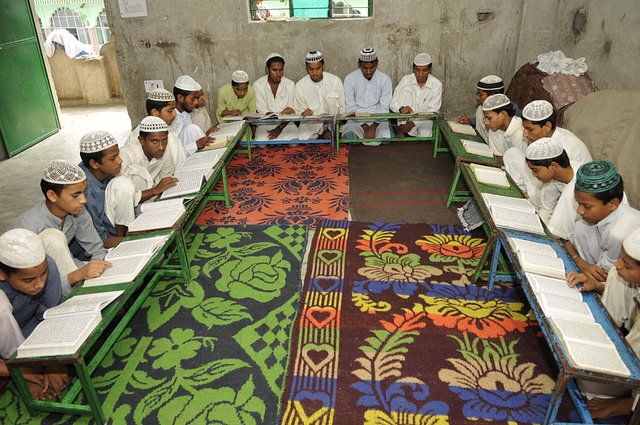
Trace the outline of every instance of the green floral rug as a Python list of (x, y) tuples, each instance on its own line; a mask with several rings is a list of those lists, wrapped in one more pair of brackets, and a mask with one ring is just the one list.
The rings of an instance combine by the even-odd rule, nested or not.
[[(307, 235), (306, 225), (286, 226), (194, 227), (187, 240), (194, 281), (188, 286), (178, 279), (165, 280), (160, 282), (93, 376), (109, 424), (272, 424), (277, 422), (290, 350), (290, 334), (297, 315), (300, 285), (300, 268)], [(93, 422), (88, 418), (51, 414), (46, 417), (31, 421), (12, 384), (0, 399), (0, 422), (4, 424), (76, 424)]]

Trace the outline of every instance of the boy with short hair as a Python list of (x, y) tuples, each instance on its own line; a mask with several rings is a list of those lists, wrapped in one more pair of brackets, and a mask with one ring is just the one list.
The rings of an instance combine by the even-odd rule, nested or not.
[[(582, 292), (594, 291), (602, 295), (601, 299), (603, 304), (617, 326), (623, 328), (628, 332), (626, 339), (636, 355), (640, 356), (640, 313), (634, 297), (640, 292), (640, 229), (636, 229), (625, 238), (622, 244), (619, 257), (607, 274), (606, 284), (583, 273), (570, 272), (566, 278), (570, 286), (583, 285), (578, 289)], [(629, 415), (633, 412), (634, 399), (630, 390), (622, 387), (607, 385), (584, 381), (578, 381), (579, 386), (583, 392), (588, 392), (594, 397), (586, 404), (592, 419), (605, 419), (617, 416)], [(599, 398), (602, 394), (606, 398)]]
[(205, 132), (212, 128), (212, 123), (211, 118), (206, 107), (206, 101), (204, 93), (202, 89), (198, 92), (199, 96), (198, 101), (194, 110), (190, 112), (192, 123), (200, 128), (204, 132)]
[(524, 153), (527, 147), (527, 143), (523, 136), (523, 130), (521, 118), (515, 115), (515, 109), (508, 97), (503, 94), (496, 94), (487, 98), (484, 102), (482, 106), (485, 124), (491, 130), (487, 141), (497, 159), (504, 165), (503, 157), (508, 148), (514, 147), (519, 149)]
[[(172, 161), (171, 169), (175, 172), (183, 165), (187, 158), (187, 152), (183, 146), (179, 136), (172, 127), (172, 124), (176, 118), (176, 104), (174, 95), (167, 90), (158, 88), (150, 92), (146, 101), (146, 109), (148, 116), (153, 116), (161, 118), (169, 127), (167, 150), (165, 154)], [(139, 125), (130, 134), (127, 140), (126, 144), (138, 145)]]
[(249, 83), (249, 76), (244, 70), (238, 70), (232, 73), (231, 82), (221, 87), (218, 92), (218, 102), (216, 110), (216, 117), (219, 123), (224, 122), (224, 117), (228, 115), (237, 116), (241, 116), (245, 114), (256, 112), (256, 96), (254, 88)]
[[(0, 236), (0, 376), (9, 376), (9, 372), (4, 362), (11, 357), (18, 347), (33, 331), (43, 319), (43, 315), (46, 310), (59, 304), (62, 299), (60, 277), (55, 261), (46, 255), (45, 248), (38, 235), (29, 230), (17, 228), (8, 231)], [(23, 375), (34, 398), (40, 400), (58, 396), (68, 383), (69, 379), (64, 365), (42, 369), (21, 368)]]
[(559, 143), (550, 138), (542, 138), (529, 145), (526, 151), (526, 163), (532, 175), (544, 185), (541, 198), (543, 207), (537, 212), (555, 237), (565, 240), (569, 239), (573, 232), (579, 217), (576, 212), (577, 204), (574, 198), (575, 176), (574, 167), (582, 164), (571, 164), (566, 152)]
[[(394, 113), (411, 114), (415, 112), (439, 112), (442, 102), (442, 83), (432, 75), (432, 57), (427, 53), (421, 53), (415, 56), (412, 67), (412, 73), (404, 76), (394, 90), (390, 108)], [(398, 120), (398, 132), (395, 137), (415, 136), (432, 137), (433, 120), (425, 119)]]
[(83, 280), (100, 276), (110, 263), (104, 260), (107, 252), (95, 228), (91, 217), (85, 207), (87, 201), (84, 193), (87, 186), (86, 175), (80, 167), (67, 161), (55, 160), (46, 165), (40, 185), (45, 199), (21, 215), (10, 225), (8, 229), (23, 228), (36, 232), (44, 244), (47, 254), (55, 260), (61, 276), (62, 294), (65, 298), (77, 283)]
[(174, 178), (170, 159), (165, 155), (168, 143), (169, 128), (165, 121), (155, 116), (147, 116), (141, 122), (139, 128), (138, 144), (126, 144), (120, 151), (122, 162), (120, 175), (129, 178), (133, 183), (136, 189), (141, 192), (139, 202), (145, 202), (150, 199), (161, 194), (171, 187), (177, 185), (178, 179)]
[(565, 248), (581, 271), (587, 275), (599, 281), (604, 281), (609, 271), (620, 254), (620, 248), (625, 237), (633, 230), (640, 227), (640, 211), (629, 206), (624, 191), (623, 181), (614, 164), (607, 160), (596, 160), (588, 163), (579, 168), (577, 173), (574, 196), (578, 204), (577, 213), (583, 218), (577, 222), (572, 238), (565, 243)]
[(212, 127), (204, 132), (197, 126), (192, 123), (190, 112), (196, 108), (201, 94), (202, 86), (191, 77), (187, 75), (183, 75), (176, 80), (173, 91), (176, 103), (177, 114), (172, 126), (180, 138), (188, 157), (208, 144), (216, 140), (208, 135), (212, 132), (216, 131), (217, 127)]
[(79, 165), (87, 177), (87, 189), (85, 193), (87, 200), (86, 208), (92, 218), (94, 227), (102, 240), (106, 249), (116, 246), (125, 236), (127, 226), (135, 220), (135, 207), (140, 202), (141, 195), (130, 180), (120, 175), (122, 160), (119, 155), (120, 150), (116, 139), (109, 133), (105, 131), (95, 131), (82, 136), (80, 143), (80, 156), (82, 161)]

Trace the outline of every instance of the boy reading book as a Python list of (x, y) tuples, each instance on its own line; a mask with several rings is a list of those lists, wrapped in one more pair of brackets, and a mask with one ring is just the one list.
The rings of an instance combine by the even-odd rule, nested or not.
[(540, 195), (541, 207), (537, 209), (538, 214), (553, 234), (559, 239), (568, 240), (572, 234), (579, 217), (576, 212), (577, 204), (574, 197), (575, 177), (574, 167), (570, 163), (567, 153), (558, 142), (550, 138), (541, 138), (528, 146), (526, 152), (526, 163), (533, 177), (540, 181), (543, 185)]
[(187, 75), (183, 75), (178, 78), (174, 85), (173, 94), (175, 98), (177, 115), (172, 125), (173, 129), (177, 132), (188, 157), (215, 139), (209, 136), (211, 132), (216, 131), (217, 127), (211, 127), (205, 132), (192, 122), (190, 113), (197, 107), (202, 88), (193, 78)]
[(577, 222), (571, 239), (565, 243), (565, 248), (582, 272), (600, 281), (606, 280), (607, 274), (620, 254), (620, 249), (623, 239), (633, 230), (640, 227), (640, 211), (629, 206), (624, 193), (623, 179), (618, 173), (614, 164), (606, 160), (596, 160), (583, 165), (577, 171), (574, 195), (578, 205), (577, 212), (582, 219)]
[[(41, 239), (33, 231), (18, 228), (7, 231), (0, 238), (0, 376), (10, 376), (4, 361), (11, 357), (18, 347), (43, 319), (43, 314), (47, 309), (58, 305), (62, 299), (60, 277), (56, 264), (51, 257), (47, 256)], [(65, 367), (56, 366), (44, 368), (22, 368), (23, 375), (34, 398), (40, 400), (58, 396), (67, 385), (69, 380)]]
[(527, 143), (523, 135), (522, 119), (515, 115), (515, 109), (508, 97), (502, 94), (497, 94), (487, 98), (484, 102), (482, 106), (485, 123), (490, 130), (487, 142), (500, 162), (504, 166), (503, 157), (507, 149), (514, 147), (519, 149), (523, 152), (526, 152)]
[(9, 229), (20, 228), (28, 229), (39, 235), (44, 244), (47, 254), (53, 258), (61, 276), (62, 294), (65, 298), (77, 283), (86, 279), (98, 277), (110, 263), (104, 260), (107, 250), (93, 225), (92, 218), (85, 208), (87, 200), (84, 194), (87, 186), (86, 175), (80, 167), (67, 161), (56, 160), (48, 163), (44, 171), (40, 186), (45, 199), (21, 215), (10, 225)]
[[(602, 295), (602, 302), (616, 324), (628, 331), (626, 339), (636, 354), (640, 356), (640, 317), (637, 303), (635, 299), (640, 289), (640, 228), (625, 238), (621, 248), (619, 257), (607, 275), (606, 283), (601, 282), (589, 275), (582, 273), (570, 272), (566, 278), (570, 286), (574, 286), (579, 283), (583, 285), (578, 289), (583, 292), (594, 291)], [(631, 391), (622, 387), (601, 385), (594, 387), (594, 383), (578, 382), (581, 390), (591, 392), (596, 391), (609, 397), (605, 399), (596, 396), (588, 402), (587, 406), (592, 418), (608, 418), (616, 416), (631, 414), (634, 399), (631, 395)], [(612, 400), (610, 396), (619, 397)]]
[(206, 132), (213, 127), (210, 115), (206, 107), (206, 101), (204, 93), (202, 89), (198, 92), (199, 96), (196, 106), (197, 107), (190, 112), (192, 123), (200, 128), (204, 132)]
[(225, 85), (220, 88), (218, 92), (218, 102), (216, 110), (216, 117), (219, 123), (223, 123), (223, 117), (228, 115), (239, 116), (249, 113), (256, 113), (256, 96), (254, 88), (249, 83), (249, 76), (244, 70), (238, 70), (232, 73), (231, 83)]

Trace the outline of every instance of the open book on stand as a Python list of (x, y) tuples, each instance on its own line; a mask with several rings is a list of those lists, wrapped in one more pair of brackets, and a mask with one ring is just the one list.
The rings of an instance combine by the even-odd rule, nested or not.
[(238, 133), (242, 128), (244, 124), (244, 120), (239, 120), (241, 121), (237, 121), (220, 124), (218, 126), (219, 130), (210, 134), (215, 140), (209, 144), (203, 147), (203, 151), (218, 149), (226, 147), (228, 143), (234, 140)]
[(494, 156), (493, 152), (490, 147), (486, 143), (464, 139), (461, 139), (460, 142), (467, 153), (484, 157), (493, 158)]
[(142, 213), (127, 227), (130, 232), (136, 232), (169, 228), (173, 226), (186, 212), (185, 204), (186, 198), (173, 199), (162, 201), (141, 204), (141, 208)]
[(566, 280), (550, 278), (526, 272), (527, 279), (544, 313), (548, 317), (554, 317), (575, 320), (585, 322), (595, 322), (594, 317), (587, 303), (583, 301), (583, 296), (577, 287), (569, 287)]
[(214, 175), (214, 168), (218, 163), (226, 152), (226, 148), (220, 148), (212, 150), (195, 152), (191, 157), (190, 156), (174, 175), (179, 181), (177, 185), (170, 188), (163, 192), (159, 199), (165, 199), (198, 193), (204, 180), (208, 180)]
[(490, 212), (496, 226), (502, 227), (540, 234), (545, 234), (541, 221), (534, 208), (527, 199), (519, 198), (483, 193), (482, 197)]
[(46, 311), (43, 316), (44, 320), (37, 326), (31, 334), (17, 349), (17, 358), (43, 356), (65, 355), (75, 353), (89, 335), (102, 319), (101, 310), (121, 295), (125, 291), (114, 291), (101, 293), (73, 296), (61, 304)]
[(478, 164), (470, 164), (470, 167), (474, 174), (478, 182), (486, 184), (509, 188), (510, 184), (505, 171), (499, 168), (495, 167), (486, 166)]
[(559, 279), (565, 279), (566, 273), (563, 260), (557, 256), (557, 254), (553, 248), (547, 244), (516, 238), (508, 238), (508, 242), (512, 247), (518, 257), (521, 266), (524, 271), (538, 274)]
[(467, 124), (458, 123), (454, 121), (447, 121), (447, 123), (451, 130), (456, 133), (469, 135), (474, 136), (478, 135), (477, 134), (475, 130), (471, 125)]
[(133, 281), (155, 253), (168, 239), (168, 235), (144, 238), (120, 242), (116, 247), (107, 254), (105, 260), (111, 262), (112, 266), (107, 268), (99, 277), (85, 280), (82, 287), (99, 286), (120, 283), (125, 283)]

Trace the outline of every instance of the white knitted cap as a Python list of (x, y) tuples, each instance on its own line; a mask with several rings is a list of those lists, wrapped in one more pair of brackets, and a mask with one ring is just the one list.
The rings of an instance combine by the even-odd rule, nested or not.
[(54, 160), (47, 164), (44, 170), (43, 179), (44, 180), (50, 183), (66, 185), (76, 184), (86, 180), (86, 176), (83, 170), (77, 165), (64, 160)]
[(46, 258), (45, 248), (39, 236), (30, 230), (19, 228), (9, 230), (0, 236), (0, 262), (10, 267), (18, 269), (23, 269), (35, 267), (41, 264)]
[(489, 96), (484, 102), (482, 106), (483, 111), (487, 111), (497, 109), (508, 105), (511, 103), (509, 99), (506, 95), (502, 94), (494, 94), (496, 95)]
[(543, 137), (533, 142), (527, 147), (525, 155), (527, 160), (542, 160), (555, 158), (561, 155), (563, 151), (563, 147), (559, 142), (547, 137)]
[(198, 83), (191, 77), (187, 75), (183, 75), (178, 78), (175, 83), (175, 87), (184, 90), (192, 92), (193, 91), (197, 91), (202, 89), (201, 85)]
[(149, 92), (148, 99), (151, 100), (160, 101), (164, 101), (168, 102), (171, 101), (175, 101), (175, 98), (173, 94), (165, 89), (159, 88), (157, 88)]
[(623, 244), (624, 249), (627, 253), (630, 256), (636, 260), (640, 261), (640, 229), (637, 229), (632, 232), (624, 239)]
[(374, 49), (370, 47), (365, 47), (367, 48), (362, 49), (359, 55), (359, 60), (363, 62), (372, 62), (376, 60), (377, 60), (377, 55)]
[(430, 55), (427, 53), (421, 53), (417, 55), (416, 55), (414, 59), (413, 64), (417, 66), (424, 66), (429, 65), (432, 63), (432, 59)]
[(168, 131), (169, 128), (165, 121), (158, 117), (152, 116), (146, 116), (141, 122), (139, 127), (139, 131), (148, 132)]
[(522, 118), (527, 120), (534, 121), (540, 121), (550, 117), (553, 113), (553, 106), (548, 102), (544, 100), (535, 100), (526, 105), (522, 111)]
[(244, 83), (249, 82), (249, 77), (247, 73), (245, 71), (241, 70), (236, 70), (232, 75), (232, 81), (236, 83)]
[(117, 140), (109, 132), (105, 131), (96, 131), (85, 134), (81, 139), (80, 142), (80, 153), (90, 153), (99, 152), (104, 150), (114, 145), (117, 145)]
[(323, 58), (323, 54), (319, 51), (311, 51), (306, 54), (305, 61), (307, 63), (320, 62)]

